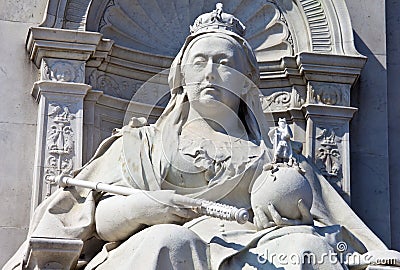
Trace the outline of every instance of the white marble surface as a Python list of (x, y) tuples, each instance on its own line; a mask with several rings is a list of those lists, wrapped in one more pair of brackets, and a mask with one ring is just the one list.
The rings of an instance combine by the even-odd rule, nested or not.
[[(398, 42), (393, 42), (388, 54), (386, 48), (390, 43), (385, 43), (387, 37), (391, 40), (397, 36), (387, 35), (386, 30), (392, 34), (397, 31), (398, 18), (393, 14), (397, 4), (395, 0), (388, 1), (362, 0), (346, 0), (356, 36), (357, 50), (370, 58), (362, 74), (359, 87), (352, 96), (352, 105), (361, 108), (352, 122), (351, 132), (352, 154), (352, 171), (353, 207), (363, 220), (387, 243), (392, 243), (393, 247), (400, 248), (400, 209), (395, 205), (400, 205), (397, 195), (400, 191), (399, 185), (395, 180), (399, 178), (398, 163), (398, 152), (392, 150), (399, 146), (398, 125), (394, 125), (398, 119), (398, 72), (400, 68), (393, 59), (398, 59)], [(0, 152), (7, 152), (7, 159), (0, 164), (1, 188), (0, 193), (8, 194), (18, 188), (18, 191), (7, 197), (6, 203), (0, 206), (0, 212), (4, 217), (0, 223), (0, 247), (2, 251), (0, 258), (0, 267), (18, 245), (14, 242), (21, 242), (26, 230), (28, 218), (26, 202), (30, 199), (31, 179), (33, 168), (35, 127), (36, 121), (36, 104), (30, 95), (31, 86), (38, 76), (38, 71), (28, 59), (24, 46), (28, 26), (34, 26), (41, 22), (46, 2), (42, 0), (33, 1), (1, 1), (0, 6), (0, 44), (2, 48), (0, 66), (0, 93), (8, 98), (0, 99)], [(103, 96), (103, 105), (98, 106), (96, 119), (99, 128), (103, 122), (102, 136), (106, 137), (113, 126), (120, 124), (116, 120), (122, 113), (118, 110), (112, 111), (112, 117), (107, 117), (108, 111), (104, 110), (104, 104), (109, 104)], [(297, 7), (292, 5), (291, 1), (281, 1), (290, 11), (287, 15), (288, 20), (300, 21), (302, 16), (296, 15)], [(303, 24), (289, 25), (289, 31), (297, 28), (300, 38), (306, 30)], [(309, 46), (308, 41), (298, 38), (296, 42), (301, 51)], [(12, 218), (8, 210), (12, 207), (13, 211), (25, 213), (18, 218)], [(162, 65), (167, 66), (168, 59), (164, 59)], [(301, 127), (298, 134), (294, 129), (295, 136), (302, 133)], [(393, 15), (385, 17), (385, 11)], [(385, 25), (388, 18), (389, 26)], [(18, 164), (12, 160), (19, 160)]]

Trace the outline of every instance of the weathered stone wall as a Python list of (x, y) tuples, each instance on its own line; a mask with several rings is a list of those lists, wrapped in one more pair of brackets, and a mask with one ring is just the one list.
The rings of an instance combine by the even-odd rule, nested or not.
[(37, 104), (30, 94), (33, 83), (37, 80), (38, 72), (28, 57), (25, 47), (25, 41), (29, 26), (35, 26), (42, 21), (46, 0), (30, 0), (28, 1), (0, 1), (0, 8), (0, 121), (0, 195), (1, 199), (0, 208), (0, 267), (4, 263), (23, 241), (26, 236), (30, 215), (31, 182), (34, 162), (37, 112)]

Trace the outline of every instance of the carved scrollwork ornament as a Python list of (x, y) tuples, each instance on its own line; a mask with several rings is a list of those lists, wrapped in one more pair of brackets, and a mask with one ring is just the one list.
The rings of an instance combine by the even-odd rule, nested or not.
[(280, 92), (276, 92), (271, 95), (262, 98), (261, 101), (263, 111), (268, 110), (281, 110), (290, 108), (291, 103), (292, 99), (292, 94), (288, 92), (282, 91), (278, 91)]
[(319, 168), (324, 175), (330, 179), (335, 178), (337, 181), (340, 177), (341, 169), (342, 166), (341, 161), (341, 154), (339, 150), (338, 144), (341, 140), (337, 138), (336, 134), (334, 129), (322, 129), (321, 133), (315, 138), (320, 142), (320, 146), (317, 151), (316, 156), (316, 162)]
[(130, 100), (143, 83), (143, 82), (134, 79), (122, 78), (94, 70), (90, 75), (88, 79), (90, 85), (95, 89), (103, 91), (106, 94), (116, 97)]
[(70, 110), (71, 105), (67, 105), (52, 103), (54, 104), (49, 104), (49, 111), (48, 115), (49, 123), (48, 133), (46, 141), (47, 146), (46, 150), (47, 157), (45, 165), (46, 167), (44, 179), (46, 184), (46, 197), (50, 196), (53, 184), (52, 178), (61, 174), (71, 174), (73, 167), (73, 162), (72, 158), (74, 154), (74, 146), (75, 142), (73, 129), (71, 125), (73, 120), (75, 119), (75, 115)]

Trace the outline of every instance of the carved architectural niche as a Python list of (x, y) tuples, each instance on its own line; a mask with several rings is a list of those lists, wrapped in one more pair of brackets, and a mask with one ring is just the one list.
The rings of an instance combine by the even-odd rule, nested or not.
[[(118, 45), (150, 53), (156, 53), (172, 57), (177, 53), (189, 32), (188, 27), (198, 15), (214, 9), (216, 2), (203, 0), (190, 4), (178, 0), (170, 1), (155, 1), (151, 4), (147, 2), (122, 0), (108, 0), (98, 6), (104, 11), (96, 14), (89, 12), (89, 17), (92, 21), (87, 21), (87, 30), (100, 32), (106, 37), (115, 41)], [(246, 36), (256, 53), (258, 58), (264, 61), (275, 58), (294, 54), (290, 32), (282, 12), (275, 1), (254, 0), (250, 6), (245, 0), (239, 1), (221, 1), (224, 5), (224, 10), (231, 13), (240, 18), (245, 25), (254, 25), (249, 27)]]
[[(104, 135), (110, 133), (112, 127), (124, 122), (122, 111), (127, 108), (135, 115), (150, 115), (151, 121), (155, 121), (159, 112), (149, 112), (149, 104), (163, 104), (160, 100), (164, 91), (161, 86), (166, 86), (166, 78), (158, 85), (154, 84), (152, 90), (140, 91), (140, 86), (154, 76), (168, 68), (188, 33), (188, 27), (198, 15), (215, 7), (215, 1), (200, 0), (195, 2), (158, 0), (149, 2), (134, 0), (101, 0), (97, 1), (79, 0), (49, 0), (46, 17), (40, 27), (32, 29), (28, 37), (27, 47), (33, 61), (39, 66), (43, 58), (49, 59), (48, 67), (60, 61), (58, 66), (48, 69), (43, 64), (42, 75), (44, 80), (72, 81), (72, 73), (57, 74), (75, 61), (84, 63), (84, 81), (95, 89), (85, 99), (84, 108), (88, 116), (84, 126), (90, 135), (85, 140), (95, 143), (87, 148), (90, 153)], [(355, 50), (349, 15), (344, 0), (256, 0), (249, 4), (246, 0), (230, 1), (222, 1), (226, 11), (235, 15), (247, 26), (246, 38), (255, 50), (260, 67), (263, 110), (274, 113), (274, 118), (283, 117), (289, 119), (295, 140), (303, 143), (305, 153), (316, 157), (315, 148), (322, 147), (316, 137), (321, 127), (329, 130), (330, 126), (316, 125), (316, 120), (328, 117), (332, 126), (347, 126), (354, 108), (348, 107), (351, 86), (358, 77), (366, 59)], [(343, 177), (338, 181), (348, 195), (349, 175), (348, 143), (343, 140), (342, 136), (336, 135), (340, 156), (339, 161)], [(128, 104), (134, 96), (133, 107)], [(342, 119), (341, 114), (349, 115)], [(330, 118), (328, 111), (334, 113)], [(60, 64), (67, 59), (68, 63)], [(327, 165), (327, 157), (323, 163)]]

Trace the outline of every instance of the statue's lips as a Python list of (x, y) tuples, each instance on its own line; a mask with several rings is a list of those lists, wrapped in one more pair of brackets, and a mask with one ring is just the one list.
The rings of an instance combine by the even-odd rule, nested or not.
[(203, 94), (213, 95), (218, 94), (221, 92), (222, 88), (216, 85), (206, 85), (208, 86), (201, 87), (200, 90)]
[(212, 86), (208, 87), (204, 87), (201, 91), (201, 99), (210, 100), (219, 100), (221, 95), (221, 91), (216, 87)]

